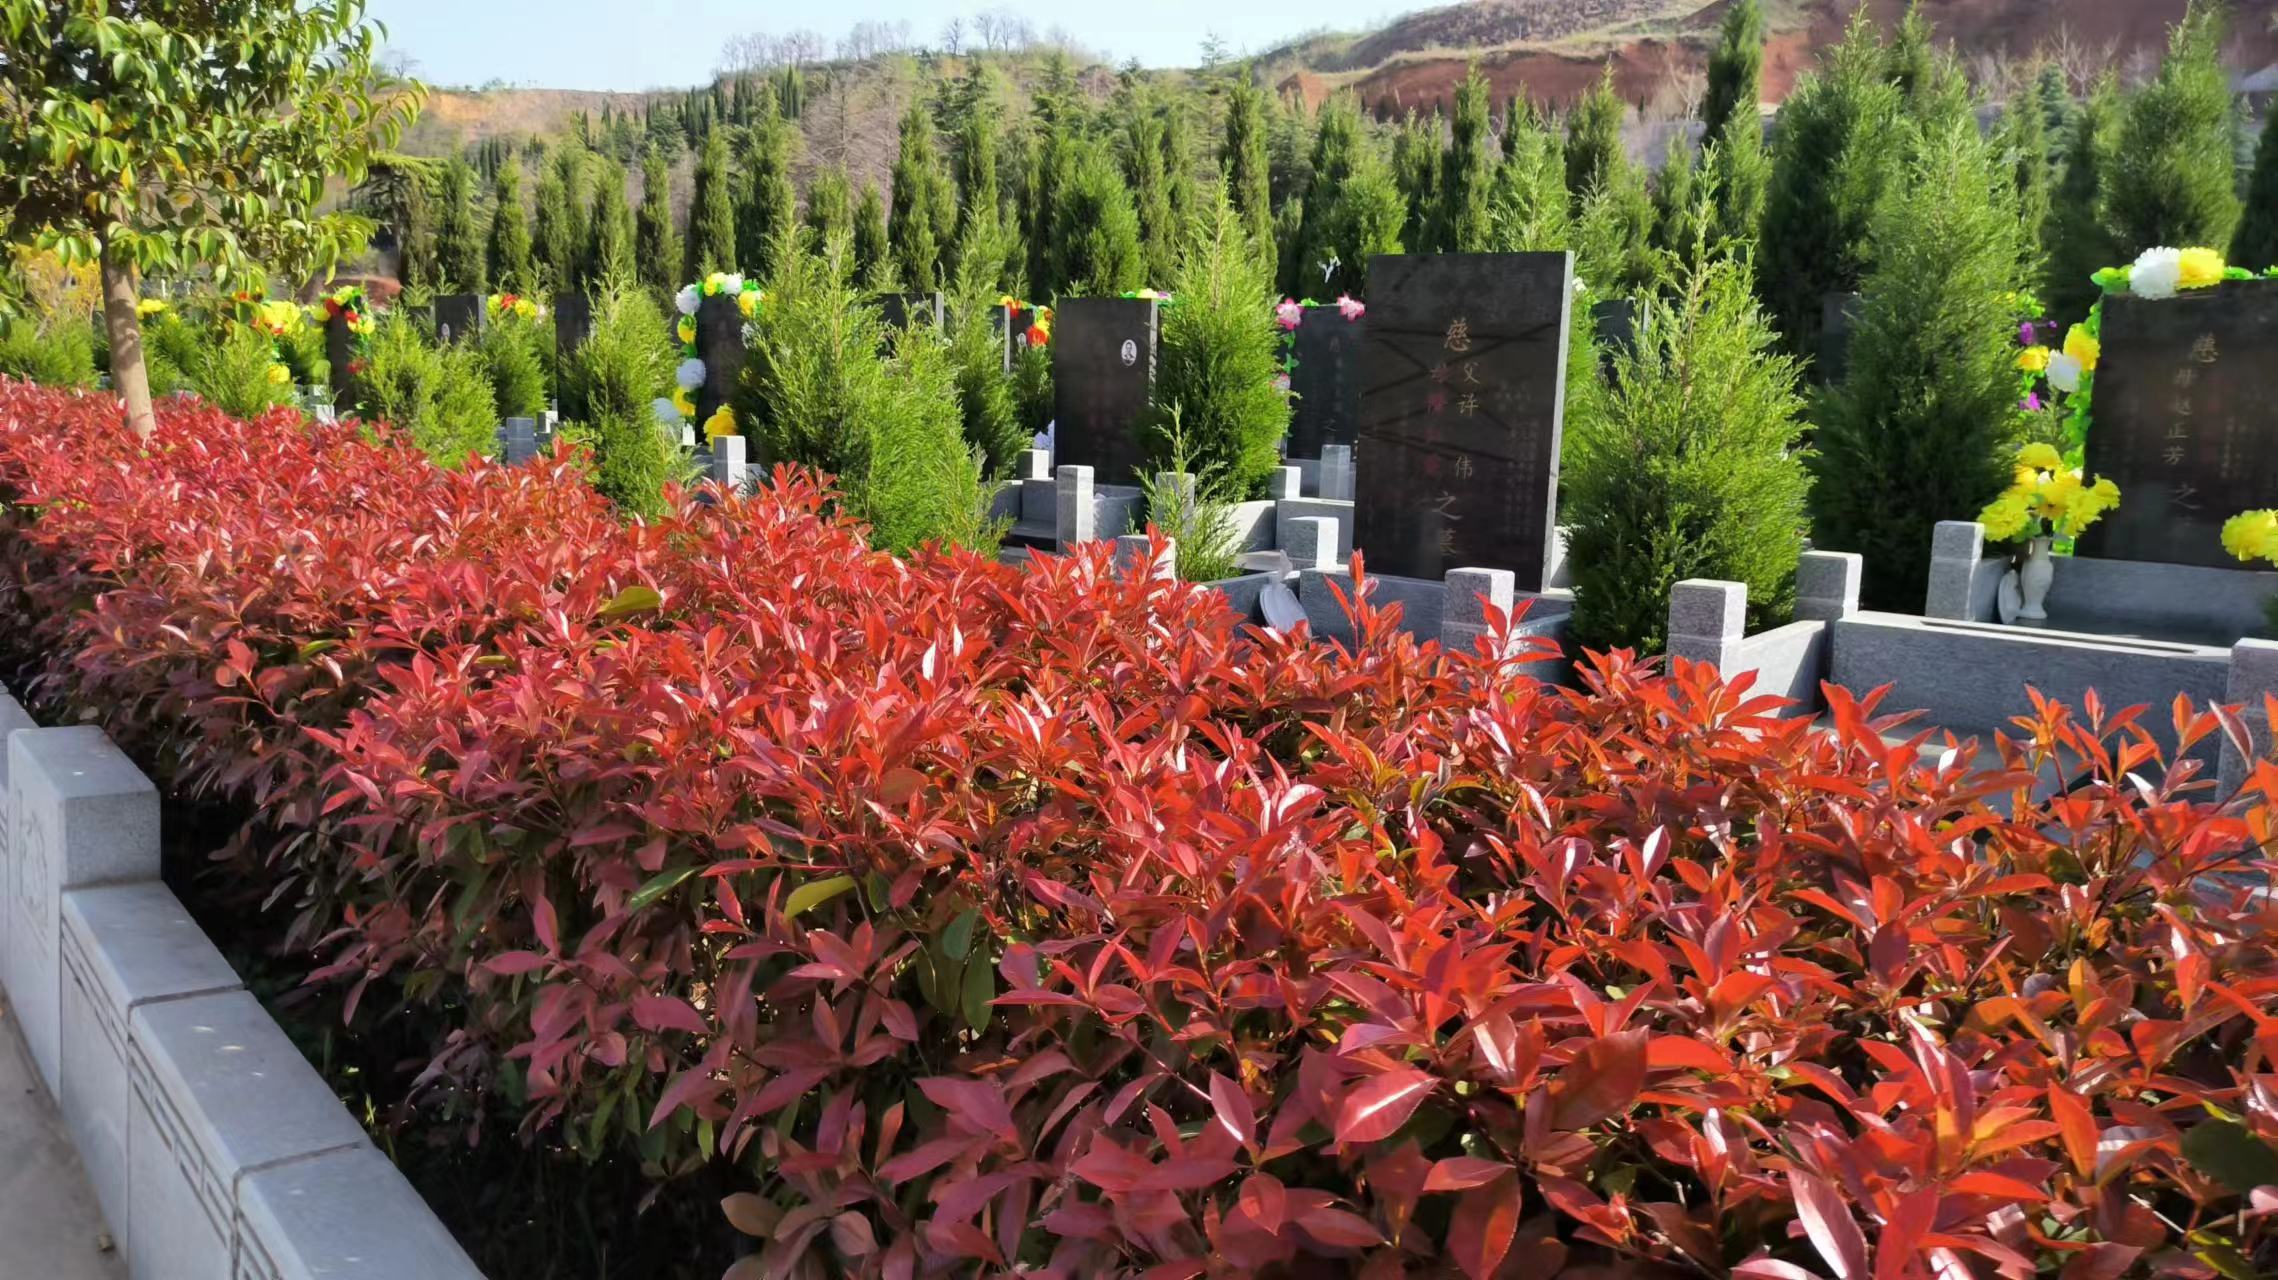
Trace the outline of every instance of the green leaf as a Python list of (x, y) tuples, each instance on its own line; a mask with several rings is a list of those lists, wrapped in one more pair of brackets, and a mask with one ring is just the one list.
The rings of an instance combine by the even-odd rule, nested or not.
[(307, 642), (300, 646), (299, 653), (301, 659), (305, 661), (338, 646), (340, 641), (333, 639), (324, 639)]
[(635, 585), (621, 590), (600, 612), (601, 618), (612, 620), (640, 613), (658, 610), (662, 605), (662, 597), (654, 588), (643, 585)]
[(2278, 1152), (2238, 1122), (2227, 1119), (2210, 1119), (2199, 1122), (2182, 1136), (2181, 1153), (2194, 1168), (2244, 1196), (2260, 1186), (2278, 1184)]
[(993, 966), (985, 962), (985, 957), (975, 955), (965, 969), (963, 988), (962, 1013), (968, 1027), (978, 1030), (986, 1025), (993, 1011), (990, 1004), (997, 994)]
[(978, 921), (978, 912), (972, 909), (967, 909), (959, 914), (950, 924), (943, 934), (942, 944), (945, 954), (952, 958), (962, 960), (969, 952), (975, 927)]
[(851, 876), (842, 874), (803, 885), (791, 893), (786, 900), (784, 910), (786, 918), (795, 918), (855, 888), (857, 881)]
[(692, 866), (666, 870), (650, 878), (628, 898), (625, 909), (628, 914), (646, 907), (694, 874), (699, 868)]

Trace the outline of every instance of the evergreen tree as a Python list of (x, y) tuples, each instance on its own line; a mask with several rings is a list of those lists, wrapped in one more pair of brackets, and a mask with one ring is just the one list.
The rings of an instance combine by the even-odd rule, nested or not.
[(1674, 261), (1708, 247), (1708, 225), (1716, 210), (1712, 200), (1706, 199), (1705, 183), (1713, 178), (1699, 173), (1693, 147), (1683, 132), (1671, 135), (1666, 158), (1652, 185), (1654, 220), (1651, 245), (1664, 262)]
[[(1324, 294), (1345, 293), (1365, 299), (1371, 257), (1403, 253), (1402, 235), (1407, 215), (1406, 201), (1385, 157), (1372, 145), (1363, 145), (1355, 154), (1353, 171), (1339, 191), (1328, 228), (1327, 251), (1322, 259), (1301, 264), (1309, 288)], [(1323, 262), (1334, 265), (1334, 270), (1324, 274)]]
[(1102, 144), (1087, 140), (1071, 142), (1072, 168), (1056, 189), (1051, 275), (1063, 292), (1089, 296), (1111, 295), (1144, 287), (1145, 262), (1139, 239), (1138, 218), (1120, 168)]
[(1220, 151), (1220, 166), (1228, 196), (1254, 247), (1270, 244), (1273, 224), (1264, 98), (1246, 69), (1228, 87), (1224, 133)]
[(1513, 112), (1506, 123), (1504, 160), (1499, 167), (1490, 205), (1494, 231), (1492, 247), (1499, 252), (1539, 251), (1569, 248), (1572, 244), (1573, 205), (1566, 187), (1563, 144), (1532, 112)]
[(1717, 40), (1710, 54), (1707, 70), (1707, 89), (1701, 113), (1704, 139), (1713, 141), (1721, 137), (1729, 120), (1739, 115), (1755, 122), (1760, 114), (1762, 61), (1766, 27), (1760, 0), (1735, 0), (1721, 18)]
[(2228, 257), (2231, 263), (2259, 272), (2278, 265), (2278, 128), (2266, 124), (2261, 132), (2247, 189), (2244, 210), (2229, 247)]
[(1267, 128), (1268, 184), (1270, 206), (1278, 212), (1290, 202), (1302, 199), (1311, 186), (1313, 172), (1311, 157), (1314, 144), (1314, 119), (1302, 95), (1293, 93), (1279, 96), (1264, 96), (1262, 106)]
[(434, 223), (433, 198), (424, 176), (415, 171), (406, 174), (398, 233), (399, 253), (398, 277), (404, 288), (431, 290), (440, 284)]
[(1439, 188), (1440, 149), (1438, 142), (1437, 118), (1421, 119), (1411, 109), (1394, 141), (1392, 163), (1395, 179), (1405, 198), (1407, 213), (1401, 237), (1411, 253), (1441, 252), (1444, 242), (1438, 226), (1440, 209)]
[(558, 273), (556, 265), (566, 257), (574, 262), (575, 254), (566, 252), (563, 246), (567, 231), (567, 197), (559, 165), (540, 160), (534, 194), (532, 226), (533, 287), (553, 291), (567, 291), (571, 286), (571, 274)]
[(695, 170), (683, 267), (683, 283), (704, 278), (711, 273), (734, 270), (736, 249), (733, 204), (729, 188), (727, 141), (723, 133), (715, 130), (705, 138)]
[(1337, 252), (1338, 225), (1344, 216), (1343, 207), (1363, 150), (1367, 145), (1356, 103), (1350, 94), (1336, 94), (1323, 106), (1316, 126), (1311, 186), (1304, 196), (1292, 274), (1283, 278), (1283, 291), (1292, 296), (1303, 296), (1324, 282), (1323, 265), (1334, 261), (1342, 271), (1344, 263)]
[(1628, 108), (1615, 92), (1610, 67), (1569, 117), (1565, 153), (1566, 184), (1578, 218), (1587, 218), (1598, 230), (1597, 241), (1602, 247), (1591, 270), (1601, 276), (1588, 282), (1608, 296), (1650, 289), (1658, 274), (1651, 243), (1655, 212), (1641, 167), (1629, 160), (1622, 131)]
[(869, 285), (883, 285), (882, 276), (890, 276), (893, 270), (884, 203), (876, 186), (866, 182), (854, 219), (849, 262), (857, 280)]
[(627, 176), (622, 164), (603, 156), (596, 164), (590, 238), (581, 279), (588, 292), (637, 282), (634, 256), (635, 224), (626, 193)]
[(1622, 130), (1628, 109), (1615, 90), (1610, 64), (1592, 89), (1577, 103), (1567, 122), (1566, 162), (1566, 185), (1577, 206), (1589, 193), (1601, 188), (1612, 189), (1620, 185), (1621, 170), (1629, 166)]
[(639, 281), (660, 298), (670, 298), (683, 284), (684, 253), (673, 215), (669, 166), (661, 148), (652, 147), (643, 160), (643, 194), (636, 220), (635, 251)]
[(1166, 126), (1160, 115), (1143, 108), (1134, 113), (1128, 123), (1125, 141), (1125, 159), (1140, 230), (1145, 278), (1150, 281), (1168, 281), (1176, 266), (1180, 229), (1174, 217), (1165, 158)]
[(1940, 519), (1969, 519), (2008, 484), (2018, 426), (2013, 293), (2022, 283), (2022, 251), (2010, 177), (1993, 149), (1965, 122), (1918, 149), (1873, 220), (1862, 316), (1852, 342), (1846, 379), (1833, 393), (1816, 438), (1811, 512), (1816, 546), (1864, 554), (1863, 602), (1872, 609), (1913, 610), (1923, 601), (1933, 525)]
[(2234, 178), (2234, 118), (2228, 78), (2220, 60), (2224, 28), (2219, 8), (2198, 2), (2171, 32), (2168, 51), (2157, 78), (2127, 100), (2104, 181), (2105, 218), (2122, 262), (2129, 261), (2151, 246), (2222, 247), (2228, 244), (2240, 213)]
[(439, 193), (441, 208), (437, 226), (437, 254), (441, 284), (451, 292), (485, 293), (487, 289), (487, 270), (484, 254), (484, 229), (475, 194), (476, 175), (462, 154), (453, 156), (443, 168)]
[(2119, 118), (2119, 89), (2109, 73), (2093, 89), (2072, 120), (2070, 141), (2043, 234), (2048, 258), (2041, 291), (2052, 316), (2063, 323), (2083, 320), (2103, 291), (2092, 279), (2094, 272), (2123, 262), (2103, 216), (2103, 188)]
[(2036, 94), (2018, 92), (2004, 107), (1997, 136), (1999, 150), (2010, 166), (2011, 179), (2025, 241), (2037, 254), (2042, 230), (2051, 212), (2053, 179), (2046, 142), (2046, 118)]
[(784, 232), (798, 221), (797, 196), (791, 178), (793, 131), (781, 119), (773, 86), (762, 83), (755, 96), (745, 161), (749, 180), (736, 212), (736, 251), (739, 268), (765, 279), (772, 274), (772, 254)]
[(851, 185), (843, 168), (830, 167), (817, 170), (809, 183), (804, 221), (811, 233), (810, 239), (817, 250), (839, 236), (851, 236), (853, 224), (853, 194)]
[(567, 364), (564, 402), (583, 406), (576, 433), (593, 451), (593, 486), (621, 509), (634, 515), (655, 516), (666, 510), (663, 489), (681, 467), (679, 437), (660, 426), (650, 406), (672, 389), (676, 357), (661, 308), (650, 294), (621, 283), (604, 289), (597, 298), (591, 335)]
[(957, 197), (956, 240), (961, 245), (979, 236), (996, 236), (1003, 216), (1003, 193), (998, 174), (998, 120), (986, 97), (969, 105), (964, 111), (954, 158), (955, 193)]
[(933, 122), (920, 104), (913, 103), (901, 119), (899, 152), (892, 169), (892, 205), (888, 229), (894, 260), (904, 289), (921, 292), (939, 289), (944, 282), (942, 258), (955, 229), (955, 200), (935, 146)]
[(1921, 12), (1920, 0), (1912, 0), (1891, 44), (1885, 49), (1885, 75), (1899, 91), (1902, 110), (1920, 137), (1940, 137), (1963, 119), (1974, 121), (1974, 104), (1966, 78), (1953, 58), (1936, 50), (1931, 23)]
[(2065, 72), (2056, 62), (2043, 63), (2036, 78), (2034, 91), (2042, 110), (2048, 162), (2053, 176), (2061, 176), (2063, 159), (2069, 149), (2072, 139), (2072, 129), (2077, 109), (2069, 89)]
[(1568, 435), (1561, 509), (1574, 575), (1573, 639), (1594, 650), (1628, 647), (1650, 654), (1665, 648), (1670, 589), (1684, 578), (1707, 578), (1747, 584), (1750, 632), (1786, 621), (1791, 604), (1808, 482), (1796, 447), (1802, 429), (1798, 363), (1772, 351), (1777, 338), (1758, 306), (1743, 261), (1711, 257), (1689, 268), (1660, 309), (1653, 326), (1631, 349), (1617, 356), (1601, 419), (1590, 430)]
[(1842, 42), (1822, 55), (1820, 69), (1804, 79), (1782, 107), (1755, 260), (1759, 288), (1789, 353), (1808, 358), (1818, 355), (1824, 294), (1855, 290), (1865, 262), (1864, 248), (1870, 221), (1890, 178), (1897, 152), (1893, 140), (1901, 118), (1900, 94), (1885, 74), (1884, 51), (1863, 8), (1853, 18)]
[(1172, 290), (1179, 303), (1164, 311), (1148, 447), (1157, 465), (1170, 463), (1174, 425), (1183, 439), (1198, 478), (1216, 483), (1226, 499), (1243, 500), (1262, 491), (1266, 478), (1279, 463), (1278, 446), (1287, 429), (1290, 403), (1275, 383), (1281, 339), (1273, 317), (1273, 283), (1268, 266), (1230, 202), (1221, 196), (1212, 215), (1197, 225), (1184, 250)]
[(1441, 167), (1439, 224), (1444, 230), (1446, 250), (1456, 253), (1485, 251), (1491, 234), (1489, 203), (1496, 162), (1490, 130), (1487, 82), (1474, 64), (1456, 90), (1449, 147)]
[(1197, 175), (1201, 168), (1197, 150), (1201, 129), (1191, 112), (1174, 109), (1165, 116), (1164, 153), (1174, 239), (1183, 238), (1186, 229), (1197, 221), (1203, 210), (1203, 191)]
[(508, 156), (496, 169), (492, 217), (487, 248), (488, 275), (499, 290), (528, 293), (534, 286), (531, 237), (521, 195), (521, 169), (518, 162)]
[(1712, 201), (1708, 232), (1710, 249), (1721, 254), (1744, 254), (1753, 260), (1756, 237), (1763, 220), (1766, 190), (1770, 174), (1770, 161), (1763, 144), (1761, 118), (1744, 113), (1733, 115), (1703, 157), (1704, 185)]
[(559, 239), (551, 244), (534, 239), (534, 252), (540, 259), (539, 266), (552, 271), (555, 287), (566, 290), (579, 288), (584, 260), (590, 246), (590, 207), (594, 155), (577, 141), (565, 141), (556, 147), (550, 161), (559, 176), (563, 201), (558, 229)]

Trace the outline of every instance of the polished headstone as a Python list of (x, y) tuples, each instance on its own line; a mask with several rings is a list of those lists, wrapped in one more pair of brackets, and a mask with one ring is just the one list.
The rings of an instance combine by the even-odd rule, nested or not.
[(1065, 300), (1057, 307), (1052, 346), (1056, 426), (1055, 463), (1093, 468), (1097, 484), (1132, 483), (1144, 459), (1139, 432), (1152, 396), (1158, 327), (1157, 303), (1148, 299), (1078, 298)]
[(1347, 318), (1335, 304), (1304, 307), (1302, 318), (1293, 336), (1294, 367), (1290, 374), (1293, 401), (1287, 455), (1292, 458), (1319, 459), (1325, 446), (1351, 445), (1357, 437), (1362, 356), (1367, 324), (1366, 318)]
[(439, 294), (434, 300), (432, 312), (437, 340), (448, 342), (470, 341), (479, 339), (483, 331), (485, 315), (485, 300), (481, 294)]

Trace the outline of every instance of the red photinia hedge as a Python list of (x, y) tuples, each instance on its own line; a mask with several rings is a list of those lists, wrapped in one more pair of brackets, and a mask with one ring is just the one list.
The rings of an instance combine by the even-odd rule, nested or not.
[[(170, 412), (150, 453), (103, 435), (102, 407), (0, 385), (0, 494), (36, 502), (0, 532), (5, 604), (36, 635), (47, 698), (100, 715), (185, 780), (266, 801), (283, 832), (241, 866), (293, 895), (334, 976), (437, 1002), (461, 1020), (436, 1053), (437, 1078), (527, 1092), (533, 1117), (586, 1146), (632, 1141), (670, 1171), (724, 1155), (751, 1171), (726, 1212), (755, 1242), (737, 1275), (1738, 1275), (1770, 1278), (2252, 1276), (2278, 1267), (2265, 1216), (2278, 1202), (2278, 957), (2267, 900), (2274, 765), (2222, 807), (2190, 763), (2167, 769), (2136, 714), (2045, 706), (1984, 771), (1925, 757), (1840, 692), (1826, 733), (1703, 671), (1591, 658), (1580, 691), (1534, 685), (1503, 658), (1417, 647), (1364, 606), (1353, 645), (1322, 649), (1241, 628), (1214, 593), (1112, 573), (1102, 553), (1009, 569), (970, 555), (876, 556), (810, 481), (782, 474), (765, 494), (621, 526), (575, 482), (577, 461), (449, 475), (357, 435)], [(2175, 707), (2177, 735), (2203, 745), (2219, 718)], [(2086, 779), (2044, 795), (2060, 759)]]

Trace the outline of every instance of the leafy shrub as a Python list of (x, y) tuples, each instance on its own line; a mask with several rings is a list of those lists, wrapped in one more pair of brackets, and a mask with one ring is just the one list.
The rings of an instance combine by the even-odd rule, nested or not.
[[(1211, 582), (1234, 576), (1241, 547), (1232, 499), (1220, 472), (1199, 461), (1175, 412), (1165, 431), (1165, 472), (1138, 477), (1150, 528), (1172, 542), (1175, 571), (1184, 582)], [(1167, 476), (1185, 477), (1174, 481)]]
[(665, 485), (684, 477), (684, 462), (677, 430), (662, 426), (652, 404), (672, 391), (676, 356), (661, 310), (645, 291), (620, 282), (597, 299), (592, 332), (571, 363), (567, 376), (586, 415), (575, 435), (594, 451), (594, 485), (620, 509), (653, 517), (665, 509)]
[(180, 367), (184, 386), (227, 415), (243, 418), (256, 417), (272, 408), (295, 403), (295, 388), (289, 367), (278, 362), (275, 339), (247, 325), (224, 320), (187, 351), (187, 362)]
[(1796, 363), (1772, 351), (1776, 338), (1756, 304), (1747, 268), (1737, 261), (1719, 258), (1689, 270), (1637, 346), (1617, 357), (1611, 388), (1588, 427), (1568, 438), (1563, 505), (1575, 582), (1573, 629), (1577, 642), (1593, 648), (1628, 646), (1653, 654), (1664, 648), (1670, 588), (1680, 579), (1706, 577), (1747, 583), (1752, 629), (1786, 620), (1804, 520), (1805, 471), (1793, 452), (1801, 427)]
[(1176, 303), (1163, 309), (1154, 403), (1145, 432), (1152, 459), (1167, 464), (1171, 424), (1180, 424), (1196, 465), (1220, 476), (1229, 494), (1241, 499), (1259, 493), (1279, 462), (1278, 445), (1289, 427), (1288, 395), (1278, 386), (1280, 335), (1275, 322), (1271, 262), (1247, 236), (1234, 209), (1221, 198), (1188, 240), (1173, 290)]
[(58, 388), (82, 389), (93, 385), (96, 374), (94, 327), (89, 323), (37, 319), (23, 316), (0, 320), (0, 375)]
[(478, 345), (492, 390), (497, 414), (501, 420), (514, 417), (541, 418), (548, 408), (547, 371), (551, 363), (553, 335), (547, 321), (523, 317), (510, 310), (491, 314)]
[(448, 467), (494, 450), (500, 417), (482, 353), (472, 345), (437, 345), (418, 330), (404, 307), (380, 316), (371, 335), (365, 368), (358, 380), (362, 393), (360, 412), (365, 419), (390, 422), (401, 428), (412, 443)]
[(1048, 345), (1029, 345), (1024, 343), (1016, 346), (1013, 359), (1012, 386), (1020, 428), (1030, 443), (1052, 425), (1056, 411), (1051, 353)]
[[(2269, 1272), (2278, 1248), (2253, 1199), (2278, 1131), (2265, 1074), (2278, 998), (2278, 911), (2265, 899), (2278, 764), (2258, 761), (2239, 803), (2207, 804), (2192, 764), (2166, 771), (2138, 712), (2039, 704), (1988, 774), (1884, 736), (1895, 726), (1836, 690), (1826, 732), (1699, 668), (1591, 659), (1577, 691), (1535, 685), (1511, 669), (1534, 652), (1418, 646), (1364, 601), (1348, 647), (1244, 629), (1215, 592), (1113, 572), (1101, 546), (1016, 569), (967, 552), (879, 555), (811, 480), (783, 471), (765, 491), (623, 524), (563, 460), (453, 472), (349, 426), (290, 431), (169, 404), (149, 447), (102, 429), (104, 404), (0, 385), (0, 633), (52, 710), (92, 716), (179, 789), (254, 799), (282, 833), (232, 869), (291, 905), (304, 944), (327, 938), (325, 973), (436, 1017), (435, 1079), (496, 1087), (580, 1149), (637, 1144), (663, 1173), (731, 1159), (753, 1186), (726, 1206), (760, 1251), (749, 1271), (875, 1276), (1026, 1269), (1055, 1275), (1554, 1274), (1563, 1264), (1756, 1276), (2034, 1273)], [(2204, 746), (2219, 718), (2177, 707), (2182, 742)], [(2086, 777), (2054, 797), (2034, 785), (2062, 757)]]
[(1024, 425), (1015, 382), (1007, 377), (1004, 360), (1005, 336), (993, 318), (993, 272), (1004, 257), (1003, 238), (991, 224), (976, 224), (960, 247), (956, 294), (950, 304), (950, 358), (954, 371), (964, 439), (982, 454), (987, 476), (1009, 475), (1021, 451), (1029, 448), (1035, 432)]

